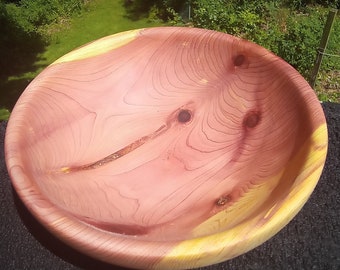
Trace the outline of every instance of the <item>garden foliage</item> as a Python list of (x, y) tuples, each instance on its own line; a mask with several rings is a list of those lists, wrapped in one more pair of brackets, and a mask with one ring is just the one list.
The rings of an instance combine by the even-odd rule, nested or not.
[[(340, 8), (340, 0), (260, 0), (256, 1), (234, 0), (190, 0), (182, 1), (172, 0), (154, 1), (148, 0), (148, 6), (152, 19), (156, 14), (163, 19), (169, 20), (174, 24), (183, 24), (188, 23), (193, 26), (221, 31), (252, 41), (270, 50), (293, 66), (308, 80), (313, 67), (329, 8)], [(340, 19), (338, 14), (333, 27), (328, 45), (319, 76), (322, 85), (317, 85), (323, 92), (327, 87), (330, 93), (322, 93), (318, 96), (323, 100), (330, 100), (340, 102), (340, 56)], [(131, 0), (135, 6), (143, 2), (142, 0)], [(190, 5), (190, 15), (188, 12)]]
[(10, 1), (0, 0), (0, 23), (1, 27), (0, 50), (0, 64), (1, 76), (10, 76), (22, 72), (25, 68), (29, 69), (29, 63), (34, 62), (36, 54), (41, 51), (47, 41), (45, 36), (41, 35), (45, 25), (53, 23), (57, 23), (64, 19), (81, 10), (84, 0), (32, 0)]
[[(331, 6), (339, 5), (339, 1), (290, 1), (286, 0), (267, 1), (263, 0), (257, 1), (235, 1), (217, 0), (213, 1), (205, 0), (192, 0), (193, 11), (192, 22), (194, 26), (222, 31), (234, 35), (250, 40), (267, 48), (284, 59), (297, 69), (307, 78), (313, 66), (325, 22), (327, 17), (328, 9), (318, 4), (317, 2), (327, 3)], [(336, 30), (340, 28), (340, 22), (338, 18), (335, 24), (331, 39), (328, 47), (329, 51), (335, 54), (340, 54), (340, 32)], [(340, 59), (329, 58), (325, 60), (325, 68), (340, 70)]]
[[(48, 37), (44, 32), (47, 26), (54, 23), (58, 24), (81, 10), (85, 0), (11, 0), (0, 0), (0, 23), (1, 27), (0, 48), (0, 107), (8, 105), (13, 98), (18, 96), (22, 90), (23, 85), (27, 85), (27, 78), (11, 81), (11, 76), (17, 76), (36, 69), (35, 64), (39, 55), (44, 49), (49, 42)], [(7, 89), (15, 89), (15, 91), (7, 92)]]
[(7, 1), (12, 2), (6, 5), (7, 12), (9, 17), (19, 25), (24, 31), (29, 32), (36, 32), (42, 26), (55, 22), (57, 22), (64, 18), (70, 17), (74, 13), (80, 11), (85, 0), (66, 0), (68, 1), (60, 0), (22, 0), (20, 1)]
[[(234, 0), (118, 0), (124, 5), (128, 15), (132, 20), (147, 16), (150, 20), (165, 21), (169, 24), (180, 25), (188, 24), (192, 26), (211, 29), (221, 31), (253, 41), (274, 52), (293, 66), (308, 80), (310, 72), (313, 67), (318, 47), (329, 8), (340, 8), (340, 0), (260, 0), (254, 1)], [(9, 104), (9, 100), (13, 100), (20, 93), (5, 93), (7, 89), (22, 89), (22, 85), (27, 85), (27, 78), (20, 78), (17, 76), (37, 69), (36, 65), (39, 55), (49, 43), (55, 29), (63, 27), (68, 19), (80, 13), (88, 0), (0, 0), (0, 23), (1, 27), (0, 50), (0, 107)], [(326, 53), (322, 65), (319, 80), (325, 83), (321, 87), (331, 89), (331, 99), (328, 92), (318, 96), (323, 100), (333, 100), (340, 102), (340, 58), (332, 55), (340, 55), (340, 20), (339, 15), (335, 21)], [(112, 10), (113, 17), (116, 11)], [(12, 81), (11, 76), (17, 79)]]

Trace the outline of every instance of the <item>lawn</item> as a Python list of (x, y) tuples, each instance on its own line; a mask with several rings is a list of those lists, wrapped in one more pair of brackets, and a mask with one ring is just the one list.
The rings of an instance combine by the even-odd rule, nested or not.
[(76, 16), (70, 21), (66, 21), (64, 26), (56, 25), (52, 26), (50, 30), (51, 32), (56, 31), (52, 35), (51, 43), (41, 55), (41, 60), (36, 64), (41, 65), (47, 65), (66, 53), (77, 47), (99, 38), (112, 34), (128, 30), (147, 27), (158, 26), (160, 23), (149, 21), (145, 18), (137, 20), (133, 20), (129, 18), (123, 5), (123, 0), (96, 0), (87, 4), (84, 11), (80, 15)]
[[(56, 24), (49, 25), (43, 28), (43, 38), (48, 40), (48, 44), (38, 44), (37, 48), (33, 52), (33, 48), (29, 47), (32, 55), (22, 53), (17, 57), (20, 61), (17, 63), (13, 61), (18, 71), (12, 73), (9, 77), (0, 76), (0, 120), (8, 117), (8, 113), (14, 106), (16, 101), (22, 92), (33, 78), (47, 66), (60, 57), (70, 51), (89, 42), (102, 37), (119, 32), (133, 29), (163, 25), (160, 21), (151, 21), (146, 18), (138, 18), (133, 19), (124, 7), (124, 0), (88, 0), (83, 9), (80, 13), (76, 13), (72, 18), (62, 20)], [(338, 70), (328, 72), (320, 72), (318, 78), (316, 89), (319, 99), (323, 101), (327, 101), (340, 102), (339, 81)], [(339, 24), (335, 24), (334, 33), (339, 31)]]
[(4, 108), (11, 110), (14, 106), (17, 99), (29, 83), (40, 72), (47, 66), (60, 57), (70, 51), (89, 42), (102, 37), (119, 32), (133, 29), (157, 26), (161, 25), (161, 22), (151, 21), (146, 18), (136, 19), (131, 19), (124, 6), (123, 0), (94, 0), (87, 3), (80, 14), (76, 14), (72, 18), (64, 20), (57, 24), (48, 25), (43, 31), (44, 37), (48, 39), (48, 44), (44, 47), (42, 51), (38, 53), (35, 61), (22, 72), (4, 79), (0, 79), (0, 90), (1, 88), (0, 98), (0, 120), (7, 117), (8, 113)]

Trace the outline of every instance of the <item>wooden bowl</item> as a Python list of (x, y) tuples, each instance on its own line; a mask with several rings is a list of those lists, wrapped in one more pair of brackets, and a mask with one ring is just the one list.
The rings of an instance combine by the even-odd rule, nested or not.
[(12, 112), (6, 133), (5, 150), (8, 170), (17, 193), (29, 210), (47, 229), (71, 246), (97, 259), (127, 267), (147, 269), (178, 269), (199, 267), (230, 259), (258, 246), (276, 233), (296, 215), (311, 194), (322, 172), (327, 152), (327, 128), (322, 108), (314, 92), (298, 72), (281, 59), (259, 46), (223, 33), (193, 28), (162, 27), (130, 31), (106, 37), (79, 48), (57, 60), (36, 77), (23, 93)]

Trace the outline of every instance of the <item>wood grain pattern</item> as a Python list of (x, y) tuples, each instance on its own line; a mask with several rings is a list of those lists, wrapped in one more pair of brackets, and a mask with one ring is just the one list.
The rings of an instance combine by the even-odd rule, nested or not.
[(180, 269), (205, 265), (232, 258), (264, 242), (291, 220), (306, 201), (316, 185), (324, 164), (327, 150), (327, 129), (322, 109), (313, 91), (301, 76), (287, 63), (255, 44), (218, 32), (192, 28), (161, 27), (131, 31), (104, 38), (67, 54), (43, 71), (27, 88), (16, 105), (8, 124), (5, 146), (7, 166), (15, 188), (27, 207), (47, 228), (74, 247), (101, 260), (136, 268)]

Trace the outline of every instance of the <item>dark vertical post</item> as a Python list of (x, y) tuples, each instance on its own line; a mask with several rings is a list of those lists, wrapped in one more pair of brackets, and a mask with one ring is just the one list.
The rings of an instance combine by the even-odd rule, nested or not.
[(328, 17), (324, 28), (322, 37), (320, 43), (317, 53), (317, 55), (312, 73), (311, 72), (310, 83), (311, 87), (314, 89), (317, 76), (322, 62), (323, 55), (327, 46), (328, 41), (335, 17), (337, 13), (337, 9), (331, 9), (328, 14)]
[(188, 19), (190, 23), (191, 20), (191, 1), (189, 0), (188, 5)]

